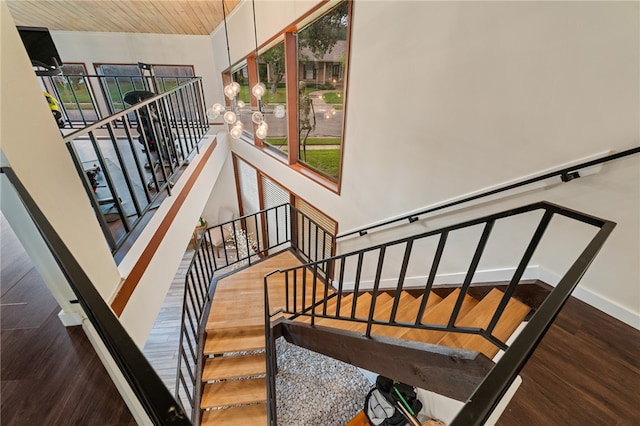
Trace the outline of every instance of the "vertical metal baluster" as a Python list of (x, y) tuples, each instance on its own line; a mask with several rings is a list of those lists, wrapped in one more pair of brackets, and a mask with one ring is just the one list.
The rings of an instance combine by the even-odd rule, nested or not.
[(386, 246), (382, 246), (379, 253), (378, 262), (374, 284), (372, 292), (372, 298), (367, 325), (365, 336), (370, 337), (371, 333), (372, 323), (374, 316), (376, 302), (378, 294), (378, 290), (380, 282), (384, 259), (385, 254)]
[(448, 328), (453, 328), (466, 294), (478, 265), (482, 254), (492, 230), (495, 220), (491, 220), (486, 223), (468, 271), (467, 273), (457, 300), (448, 323)]
[(432, 286), (434, 282), (446, 243), (448, 235), (448, 231), (443, 231), (440, 235), (439, 241), (429, 275), (425, 287), (415, 323), (417, 325), (421, 325), (424, 314), (430, 295)]
[(346, 257), (341, 257), (340, 260), (340, 269), (338, 287), (337, 303), (336, 310), (336, 317), (337, 319), (340, 315), (340, 310), (342, 298), (343, 290), (343, 285), (345, 266), (346, 261)]
[(356, 274), (354, 286), (354, 294), (350, 319), (355, 318), (359, 290), (359, 286), (361, 277), (363, 258), (363, 253), (362, 251), (358, 253), (358, 259), (356, 269)]
[(404, 256), (402, 265), (394, 298), (391, 314), (389, 319), (390, 323), (394, 323), (398, 308), (400, 297), (403, 290), (403, 286), (406, 275), (407, 270), (410, 257), (414, 240), (413, 239), (409, 239), (406, 244)]

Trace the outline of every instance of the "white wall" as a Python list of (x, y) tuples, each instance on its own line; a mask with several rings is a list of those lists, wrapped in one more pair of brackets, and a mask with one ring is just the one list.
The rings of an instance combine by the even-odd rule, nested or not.
[(94, 63), (136, 64), (140, 62), (158, 64), (181, 65), (194, 65), (195, 75), (203, 77), (203, 84), (205, 99), (209, 105), (214, 103), (214, 93), (218, 92), (219, 78), (215, 78), (210, 36), (125, 33), (111, 33), (59, 31), (50, 31), (63, 62), (85, 62), (89, 74), (95, 75)]
[[(110, 295), (120, 282), (120, 276), (80, 180), (41, 90), (27, 55), (5, 3), (0, 6), (1, 28), (0, 91), (2, 98), (0, 137), (1, 148), (8, 162), (50, 222), (103, 297)], [(29, 252), (33, 258), (37, 253)]]
[[(360, 1), (354, 3), (342, 188), (339, 195), (324, 189), (242, 141), (232, 141), (232, 149), (296, 193), (339, 221), (341, 231), (346, 231), (606, 151), (619, 151), (639, 145), (639, 4), (635, 2), (396, 2)], [(579, 287), (639, 328), (640, 298), (639, 242), (640, 192), (640, 161), (637, 156), (605, 166), (599, 174), (476, 208), (435, 223), (439, 224), (544, 199), (618, 222), (617, 229)], [(312, 2), (256, 2), (258, 40), (261, 44), (316, 3)], [(253, 39), (245, 33), (251, 26), (251, 3), (245, 2), (234, 12), (229, 23), (232, 63), (252, 50)], [(535, 259), (553, 277), (568, 260), (561, 247), (553, 245)], [(212, 34), (218, 74), (227, 66), (223, 31)], [(564, 237), (574, 243), (584, 238), (575, 232)], [(501, 268), (499, 259), (484, 268)], [(342, 245), (341, 252), (352, 247), (353, 242)]]
[(192, 160), (172, 189), (173, 196), (166, 199), (160, 206), (118, 267), (123, 276), (127, 276), (155, 234), (166, 215), (178, 198), (190, 177), (195, 171), (211, 144), (217, 143), (211, 155), (202, 169), (198, 178), (184, 200), (161, 242), (154, 254), (120, 317), (120, 321), (137, 345), (142, 349), (151, 330), (188, 245), (193, 231), (212, 192), (213, 185), (216, 181), (229, 155), (229, 148), (225, 135), (219, 135), (216, 139), (212, 134), (201, 145), (200, 152)]
[(233, 167), (233, 161), (229, 152), (212, 191), (209, 199), (202, 212), (202, 216), (208, 223), (211, 226), (221, 223), (220, 214), (221, 210), (224, 209), (234, 212), (234, 217), (239, 217), (239, 210), (237, 200), (235, 178)]

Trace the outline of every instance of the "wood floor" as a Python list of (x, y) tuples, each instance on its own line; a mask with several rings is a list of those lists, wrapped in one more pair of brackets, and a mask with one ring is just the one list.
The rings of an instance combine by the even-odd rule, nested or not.
[(78, 425), (135, 425), (133, 418), (94, 351), (81, 327), (65, 328), (57, 316), (59, 307), (4, 217), (0, 213), (1, 249), (0, 301), (1, 329), (0, 337), (1, 389), (0, 421), (3, 426), (18, 425), (59, 426)]

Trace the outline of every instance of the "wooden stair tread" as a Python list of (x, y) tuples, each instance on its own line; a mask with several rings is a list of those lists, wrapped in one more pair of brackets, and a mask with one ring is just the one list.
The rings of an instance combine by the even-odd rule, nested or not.
[(207, 355), (264, 349), (265, 343), (264, 326), (259, 327), (245, 327), (220, 329), (208, 331), (204, 347), (204, 354)]
[[(422, 300), (421, 296), (410, 301), (406, 304), (399, 304), (397, 313), (395, 318), (396, 322), (415, 322)], [(429, 295), (425, 309), (427, 310), (441, 302), (443, 299), (432, 291)]]
[[(340, 310), (339, 312), (341, 316), (345, 316), (346, 313), (350, 314), (353, 298), (353, 293), (349, 293), (341, 297), (340, 304)], [(327, 310), (327, 315), (336, 315), (337, 299), (339, 298), (336, 296), (329, 301), (333, 301), (331, 309), (328, 305)], [(297, 320), (307, 323), (311, 323), (311, 316), (302, 316), (297, 318)], [(318, 313), (322, 313), (322, 308), (317, 306), (316, 311)]]
[[(456, 322), (456, 326), (486, 328), (489, 324), (494, 313), (504, 294), (499, 290), (494, 288), (469, 312)], [(524, 319), (530, 311), (530, 307), (511, 297), (492, 334), (502, 341), (506, 341)], [(477, 335), (457, 333), (447, 333), (437, 344), (453, 347), (475, 350), (484, 354), (489, 358), (493, 358), (499, 349), (489, 341), (482, 337)]]
[(255, 378), (257, 379), (236, 380), (211, 383), (205, 384), (201, 402), (201, 409), (211, 408), (247, 404), (266, 401), (266, 378)]
[[(417, 299), (405, 291), (400, 296), (398, 306), (398, 311), (396, 314), (396, 322), (401, 321), (406, 321), (415, 322), (420, 306), (420, 299)], [(376, 334), (382, 336), (393, 337), (397, 338), (406, 332), (406, 328), (380, 325), (374, 325), (371, 330), (372, 334)], [(427, 303), (427, 307), (433, 306), (439, 302), (440, 297), (434, 294), (431, 294)], [(393, 302), (386, 319), (390, 319)]]
[(221, 424), (236, 425), (263, 425), (267, 423), (267, 413), (266, 404), (255, 404), (215, 410), (209, 410), (205, 411), (202, 417), (201, 425), (217, 425)]
[(353, 419), (348, 422), (345, 426), (370, 426), (370, 424), (364, 411), (360, 411)]
[[(456, 289), (450, 294), (438, 303), (425, 310), (422, 319), (422, 324), (445, 325), (448, 323), (452, 311), (456, 303), (460, 290)], [(444, 332), (431, 330), (407, 329), (396, 337), (403, 339), (435, 344), (444, 336)], [(465, 316), (478, 302), (477, 300), (467, 294), (464, 299), (460, 310), (459, 317)]]
[(215, 320), (209, 320), (206, 325), (206, 332), (214, 331), (217, 329), (247, 327), (256, 327), (260, 326), (264, 327), (265, 317), (262, 307), (259, 307), (253, 312), (244, 316), (239, 317), (218, 315)]
[(266, 361), (264, 353), (234, 356), (229, 356), (210, 358), (206, 359), (202, 377), (202, 381), (209, 381), (252, 376), (264, 375), (266, 372)]
[[(393, 296), (389, 296), (391, 297), (390, 301), (385, 304), (383, 308), (378, 311), (376, 306), (376, 310), (379, 315), (374, 317), (377, 319), (383, 321), (389, 321), (393, 307), (394, 302), (395, 298)], [(402, 291), (399, 297), (398, 304), (398, 310), (396, 315), (400, 312), (403, 307), (411, 303), (417, 299), (409, 293), (405, 291)]]

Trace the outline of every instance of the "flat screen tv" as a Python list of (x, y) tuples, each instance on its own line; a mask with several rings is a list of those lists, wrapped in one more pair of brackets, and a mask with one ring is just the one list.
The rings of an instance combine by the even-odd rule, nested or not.
[(52, 38), (47, 28), (39, 27), (33, 27), (17, 26), (18, 31), (31, 61), (34, 66), (39, 66), (50, 70), (54, 70), (61, 66), (62, 62)]

